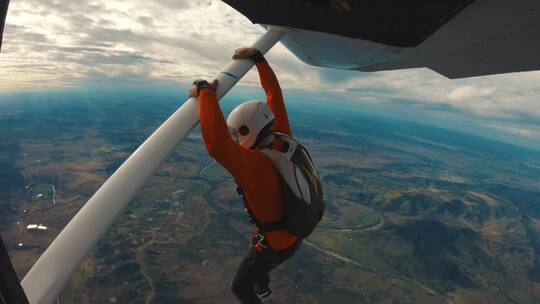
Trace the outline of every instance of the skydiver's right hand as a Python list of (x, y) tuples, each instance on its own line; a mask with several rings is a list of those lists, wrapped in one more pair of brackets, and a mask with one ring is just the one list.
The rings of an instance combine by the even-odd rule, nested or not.
[(207, 88), (216, 91), (219, 83), (217, 79), (214, 79), (212, 83), (211, 84), (206, 81), (207, 80), (197, 79), (199, 80), (195, 80), (191, 88), (190, 88), (188, 96), (191, 97), (198, 97), (202, 88)]

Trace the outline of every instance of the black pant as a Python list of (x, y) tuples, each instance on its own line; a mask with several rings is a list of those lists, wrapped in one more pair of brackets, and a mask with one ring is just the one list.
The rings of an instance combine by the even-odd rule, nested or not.
[(252, 244), (247, 254), (242, 261), (232, 282), (231, 289), (242, 304), (259, 304), (261, 302), (255, 292), (256, 285), (258, 290), (267, 290), (270, 281), (269, 276), (269, 272), (289, 258), (295, 253), (302, 243), (302, 239), (298, 239), (291, 247), (281, 251), (275, 251), (267, 245), (262, 252), (257, 252)]

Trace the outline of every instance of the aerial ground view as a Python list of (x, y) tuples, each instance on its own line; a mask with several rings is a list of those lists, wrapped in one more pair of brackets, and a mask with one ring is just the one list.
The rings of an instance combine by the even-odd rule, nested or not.
[[(540, 304), (540, 70), (538, 36), (539, 4), (464, 0), (457, 1), (435, 0), (414, 4), (383, 1), (376, 5), (364, 0), (295, 1), (262, 0), (158, 1), (112, 1), (0, 0), (0, 121), (0, 303), (201, 303), (329, 303), (358, 304), (385, 303), (498, 304)], [(243, 105), (255, 105), (276, 115), (275, 125), (282, 124), (281, 91), (293, 137), (305, 146), (315, 167), (324, 198), (325, 211), (316, 228), (287, 259), (269, 262), (300, 243), (274, 251), (270, 230), (257, 243), (249, 217), (260, 227), (259, 209), (250, 209), (254, 192), (224, 168), (219, 161), (234, 169), (248, 162), (233, 153), (223, 153), (230, 162), (223, 160), (209, 142), (252, 149), (244, 155), (259, 155), (257, 145), (269, 138), (277, 142), (268, 123), (253, 133), (215, 115), (216, 97), (226, 94), (219, 104), (226, 118)], [(252, 302), (240, 299), (239, 264), (252, 254), (271, 266), (269, 291), (247, 283)], [(254, 175), (246, 179), (273, 197), (284, 198), (283, 187), (271, 192), (268, 175)], [(68, 224), (82, 237), (49, 247)], [(137, 167), (119, 183), (105, 183), (113, 174)], [(64, 261), (46, 254), (51, 247), (63, 249)], [(176, 127), (169, 133), (159, 126), (170, 117)], [(282, 181), (287, 178), (273, 162), (272, 173)], [(282, 240), (295, 234), (287, 221)], [(168, 144), (173, 152), (157, 157)], [(254, 145), (245, 144), (244, 137), (253, 136)], [(268, 98), (267, 104), (245, 102)], [(257, 115), (246, 118), (252, 128)], [(290, 200), (271, 201), (290, 206)], [(100, 199), (101, 208), (89, 210)]]
[[(289, 108), (293, 131), (309, 147), (318, 166), (326, 194), (327, 212), (316, 232), (308, 238), (298, 254), (275, 272), (275, 303), (534, 303), (540, 299), (537, 289), (540, 279), (540, 210), (537, 204), (540, 197), (540, 152), (448, 130), (312, 104), (309, 112), (293, 102)], [(150, 179), (121, 217), (84, 262), (60, 298), (60, 303), (236, 303), (229, 291), (229, 283), (241, 256), (247, 248), (250, 227), (232, 178), (206, 154), (199, 130), (195, 130)], [(111, 93), (76, 102), (77, 95), (69, 94), (38, 98), (21, 95), (2, 99), (1, 111), (2, 165), (2, 234), (19, 275), (24, 275), (58, 232), (134, 148), (177, 106), (180, 99), (173, 96), (144, 96), (123, 92), (113, 99)], [(29, 224), (44, 225), (47, 231), (26, 229)], [(330, 127), (325, 130), (316, 128), (321, 118)]]

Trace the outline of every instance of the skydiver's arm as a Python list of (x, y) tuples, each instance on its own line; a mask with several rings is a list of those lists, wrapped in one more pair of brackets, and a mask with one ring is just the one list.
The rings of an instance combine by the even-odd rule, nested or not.
[(275, 115), (273, 130), (279, 132), (292, 136), (287, 113), (281, 89), (276, 76), (268, 63), (263, 59), (262, 61), (258, 61), (256, 65), (259, 75), (261, 85), (265, 92), (267, 104)]
[(267, 104), (275, 115), (274, 122), (273, 131), (275, 131), (291, 135), (291, 131), (281, 89), (276, 76), (260, 51), (251, 47), (244, 47), (236, 50), (233, 56), (233, 59), (239, 59), (248, 58), (257, 64), (256, 65), (258, 70), (261, 84), (266, 94)]
[(228, 162), (227, 152), (235, 152), (239, 146), (234, 142), (229, 133), (224, 116), (219, 106), (215, 92), (209, 89), (202, 89), (199, 96), (201, 130), (208, 153), (220, 163), (225, 166)]
[(235, 142), (229, 133), (227, 125), (223, 114), (220, 108), (214, 91), (210, 89), (201, 89), (199, 96), (199, 108), (200, 114), (201, 130), (206, 147), (209, 154), (228, 171), (230, 172), (240, 185), (245, 184), (253, 174), (251, 174), (249, 162), (253, 162), (253, 158), (258, 156), (254, 152), (242, 147)]

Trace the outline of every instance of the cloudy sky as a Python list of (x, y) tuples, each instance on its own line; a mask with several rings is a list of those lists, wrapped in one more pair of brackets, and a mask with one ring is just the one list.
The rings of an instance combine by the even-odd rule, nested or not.
[[(58, 89), (106, 85), (167, 85), (190, 82), (195, 78), (210, 78), (226, 64), (235, 48), (251, 44), (264, 30), (260, 27), (252, 24), (243, 16), (219, 0), (198, 1), (194, 0), (119, 1), (103, 0), (86, 1), (78, 0), (11, 0), (7, 18), (0, 60), (0, 92)], [(369, 73), (330, 70), (309, 66), (301, 62), (282, 46), (278, 44), (267, 56), (285, 89), (322, 102), (337, 102), (359, 108), (364, 107), (413, 120), (418, 120), (513, 142), (540, 149), (540, 72), (517, 73), (456, 80), (449, 80), (427, 69)], [(240, 83), (244, 88), (258, 85), (256, 75), (252, 72)]]

